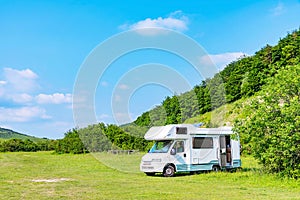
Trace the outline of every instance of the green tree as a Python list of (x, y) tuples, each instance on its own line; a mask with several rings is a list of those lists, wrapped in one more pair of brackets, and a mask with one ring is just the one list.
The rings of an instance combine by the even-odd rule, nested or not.
[(101, 152), (106, 151), (112, 149), (112, 144), (111, 142), (104, 133), (103, 129), (105, 128), (105, 125), (101, 123), (99, 124), (89, 125), (88, 127), (79, 129), (78, 131), (80, 138), (90, 153), (91, 152)]
[(174, 97), (167, 97), (163, 102), (163, 107), (165, 108), (166, 114), (166, 120), (165, 125), (168, 124), (176, 124), (181, 123), (181, 110), (178, 98), (177, 96), (172, 96)]
[(66, 133), (65, 132), (65, 137), (62, 139), (58, 140), (55, 150), (58, 153), (69, 153), (78, 154), (87, 152), (87, 150), (84, 145), (80, 138), (78, 133), (78, 129), (74, 129), (72, 130), (71, 130)]
[(194, 87), (194, 90), (196, 94), (198, 101), (198, 105), (199, 113), (202, 114), (206, 113), (207, 112), (211, 111), (211, 102), (210, 93), (205, 81), (201, 81), (203, 82), (201, 84)]
[(47, 139), (43, 139), (45, 140), (41, 140), (36, 142), (37, 146), (37, 149), (40, 151), (51, 151), (55, 150), (55, 146), (57, 145), (57, 140)]
[(149, 112), (146, 112), (144, 113), (135, 120), (134, 123), (139, 126), (149, 126), (151, 122), (150, 120), (150, 116)]
[(25, 141), (24, 139), (22, 146), (23, 144), (23, 146), (22, 150), (28, 152), (34, 152), (38, 150), (38, 145), (32, 141), (28, 139), (26, 139)]
[(241, 138), (251, 152), (263, 165), (268, 172), (276, 173), (295, 178), (300, 178), (300, 81), (299, 77), (300, 73), (300, 65), (296, 66), (290, 66), (279, 71), (277, 75), (269, 80), (268, 84), (263, 89), (245, 108), (245, 112), (254, 111), (246, 119), (238, 120), (235, 125), (237, 132), (241, 134)]

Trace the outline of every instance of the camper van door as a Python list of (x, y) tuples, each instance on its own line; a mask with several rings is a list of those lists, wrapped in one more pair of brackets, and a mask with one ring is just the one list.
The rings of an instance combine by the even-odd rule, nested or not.
[(175, 141), (170, 153), (171, 153), (171, 156), (174, 156), (174, 163), (176, 164), (177, 170), (178, 171), (185, 171), (187, 169), (187, 165), (186, 161), (187, 161), (186, 145), (186, 141), (182, 140), (179, 140)]
[(220, 136), (220, 159), (221, 157), (220, 162), (220, 163), (222, 167), (226, 166), (226, 141), (225, 136), (221, 135), (223, 136)]

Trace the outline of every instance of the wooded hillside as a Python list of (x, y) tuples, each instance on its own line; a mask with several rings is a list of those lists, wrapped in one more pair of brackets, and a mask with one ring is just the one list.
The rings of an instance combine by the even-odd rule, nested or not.
[[(278, 44), (274, 46), (267, 45), (257, 52), (252, 56), (244, 57), (227, 65), (220, 73), (216, 74), (213, 78), (202, 81), (199, 85), (195, 86), (193, 90), (180, 95), (166, 98), (161, 105), (154, 109), (144, 113), (133, 122), (140, 126), (144, 126), (161, 125), (173, 123), (180, 123), (189, 118), (195, 117), (215, 109), (227, 103), (231, 103), (243, 98), (247, 98), (252, 96), (257, 92), (267, 83), (269, 79), (275, 76), (279, 70), (284, 68), (289, 65), (297, 65), (300, 61), (300, 30), (291, 32), (284, 38), (279, 40)], [(206, 126), (213, 126), (213, 122), (212, 124), (206, 124)], [(161, 110), (166, 111), (163, 115)]]

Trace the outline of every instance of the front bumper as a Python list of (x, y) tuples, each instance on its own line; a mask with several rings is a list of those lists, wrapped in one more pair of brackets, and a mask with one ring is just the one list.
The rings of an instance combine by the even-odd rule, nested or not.
[(154, 172), (159, 173), (163, 172), (164, 167), (163, 163), (154, 162), (150, 161), (142, 161), (140, 165), (140, 171), (145, 172)]

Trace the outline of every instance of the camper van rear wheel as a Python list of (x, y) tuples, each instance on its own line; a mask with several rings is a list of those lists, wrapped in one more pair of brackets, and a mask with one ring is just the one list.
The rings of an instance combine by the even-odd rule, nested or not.
[(174, 176), (175, 172), (175, 170), (173, 166), (169, 165), (165, 167), (163, 173), (164, 176), (166, 177), (170, 177)]
[(214, 165), (212, 168), (212, 171), (216, 172), (220, 171), (220, 167), (218, 165)]

